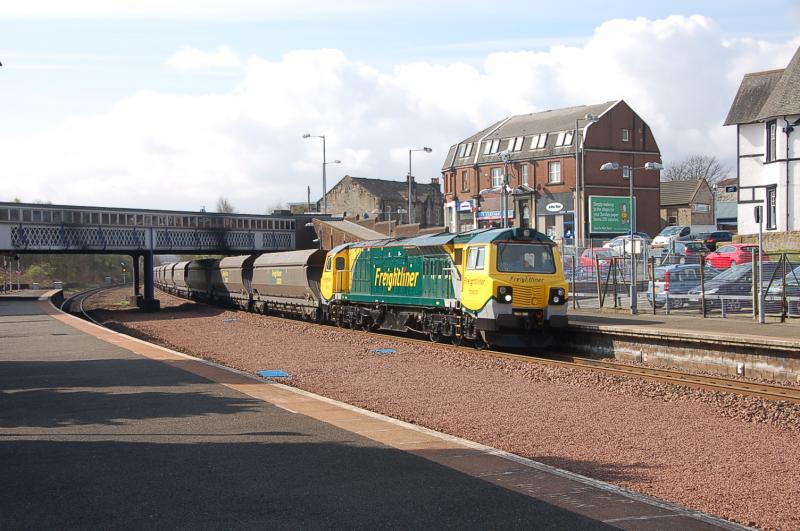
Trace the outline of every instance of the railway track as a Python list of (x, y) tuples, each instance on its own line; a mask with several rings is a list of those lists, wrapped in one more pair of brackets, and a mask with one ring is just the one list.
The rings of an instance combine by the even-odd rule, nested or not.
[[(545, 355), (523, 354), (487, 349), (479, 350), (468, 346), (437, 342), (436, 345), (445, 348), (482, 354), (499, 358), (529, 363), (535, 363), (566, 368), (597, 371), (620, 376), (636, 377), (710, 391), (731, 393), (774, 401), (785, 401), (793, 403), (800, 403), (800, 388), (760, 383), (717, 376), (710, 376), (671, 369), (652, 368), (555, 353), (549, 353)], [(352, 333), (373, 336), (389, 337), (404, 342), (430, 345), (431, 341), (424, 339), (410, 337), (399, 334), (351, 329)]]
[(86, 300), (92, 296), (107, 290), (114, 289), (120, 287), (119, 285), (114, 285), (88, 289), (71, 296), (63, 301), (60, 307), (62, 311), (73, 314), (97, 324), (101, 324), (89, 315), (84, 306)]
[[(753, 382), (716, 376), (710, 376), (671, 369), (652, 368), (582, 357), (551, 353), (545, 355), (523, 354), (487, 349), (478, 350), (467, 346), (458, 346), (445, 343), (434, 343), (438, 346), (463, 351), (467, 351), (509, 360), (575, 369), (592, 370), (620, 376), (637, 377), (710, 391), (732, 393), (775, 401), (787, 401), (793, 403), (800, 403), (800, 388)], [(393, 338), (406, 342), (432, 344), (427, 340), (391, 334)], [(379, 332), (353, 331), (364, 334), (385, 336), (386, 334)]]

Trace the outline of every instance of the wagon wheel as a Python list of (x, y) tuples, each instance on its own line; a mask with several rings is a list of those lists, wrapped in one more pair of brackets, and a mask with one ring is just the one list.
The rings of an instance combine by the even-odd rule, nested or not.
[(428, 336), (431, 342), (432, 342), (436, 343), (441, 341), (442, 337), (442, 335), (438, 328), (438, 327), (434, 328), (433, 328), (428, 331)]
[(463, 344), (463, 340), (464, 340), (463, 336), (459, 334), (453, 334), (455, 335), (451, 336), (451, 341), (452, 345), (456, 346), (460, 346)]

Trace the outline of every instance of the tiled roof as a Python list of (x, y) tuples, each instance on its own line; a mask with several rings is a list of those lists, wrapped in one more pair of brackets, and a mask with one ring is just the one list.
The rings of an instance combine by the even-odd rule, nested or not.
[(744, 76), (724, 124), (728, 125), (750, 123), (757, 121), (759, 113), (780, 79), (783, 69), (763, 72), (749, 73)]
[(768, 99), (762, 108), (758, 116), (758, 120), (764, 120), (775, 117), (796, 114), (800, 114), (800, 48), (798, 48), (789, 64), (782, 74), (777, 84), (772, 91)]
[(385, 239), (386, 235), (346, 220), (332, 220), (314, 219), (319, 223), (343, 232), (354, 237), (358, 241), (367, 241)]
[(800, 114), (800, 47), (785, 69), (745, 74), (724, 125), (751, 123), (787, 115)]
[(694, 197), (703, 180), (699, 180), (683, 181), (666, 181), (660, 183), (660, 206), (688, 205)]
[[(407, 202), (408, 198), (408, 185), (407, 181), (394, 181), (379, 179), (345, 176), (345, 178), (350, 177), (351, 180), (364, 188), (372, 194), (385, 200), (389, 200), (396, 201), (401, 199)], [(414, 196), (417, 201), (426, 201), (429, 195), (435, 193), (439, 193), (440, 189), (438, 184), (415, 182), (415, 187)]]
[[(609, 101), (600, 104), (577, 106), (515, 116), (496, 122), (491, 126), (463, 140), (450, 148), (442, 169), (445, 170), (453, 166), (457, 167), (498, 161), (497, 153), (484, 155), (481, 141), (485, 136), (487, 141), (501, 139), (497, 152), (503, 151), (510, 148), (509, 144), (517, 137), (524, 137), (521, 151), (511, 151), (511, 160), (571, 154), (575, 149), (574, 138), (572, 143), (564, 146), (555, 146), (559, 132), (574, 131), (576, 119), (582, 119), (588, 114), (599, 116), (614, 106), (619, 101)], [(543, 148), (531, 150), (531, 136), (547, 133), (546, 143)], [(473, 143), (471, 156), (456, 157), (459, 145)]]

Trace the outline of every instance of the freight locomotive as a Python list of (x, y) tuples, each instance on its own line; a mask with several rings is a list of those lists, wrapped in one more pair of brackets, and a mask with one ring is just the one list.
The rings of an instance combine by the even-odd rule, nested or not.
[(252, 311), (275, 314), (369, 330), (415, 331), (426, 335), (433, 341), (448, 340), (458, 345), (465, 340), (481, 345), (521, 347), (542, 345), (550, 338), (549, 329), (566, 327), (568, 290), (557, 246), (545, 236), (534, 229), (487, 229), (458, 234), (444, 234), (343, 244), (329, 251), (309, 250), (197, 260), (162, 265), (155, 268), (156, 285), (164, 291), (191, 299), (229, 305)]

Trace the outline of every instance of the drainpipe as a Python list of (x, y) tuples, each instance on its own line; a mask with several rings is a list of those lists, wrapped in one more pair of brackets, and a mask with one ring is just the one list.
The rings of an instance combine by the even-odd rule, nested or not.
[(783, 130), (786, 136), (785, 158), (786, 170), (785, 168), (786, 190), (786, 232), (790, 230), (790, 185), (790, 173), (789, 168), (790, 160), (790, 152), (789, 148), (790, 142), (790, 135), (796, 125), (800, 124), (800, 118), (790, 125), (787, 118), (785, 115), (783, 118), (786, 124)]

